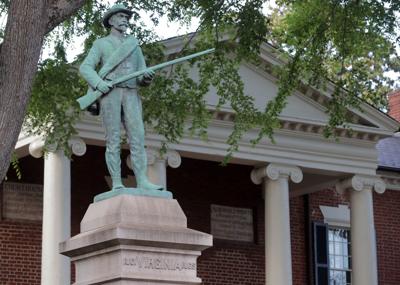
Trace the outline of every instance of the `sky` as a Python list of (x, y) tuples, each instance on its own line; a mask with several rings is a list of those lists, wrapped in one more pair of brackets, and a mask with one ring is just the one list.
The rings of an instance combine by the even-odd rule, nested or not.
[[(146, 26), (153, 29), (157, 35), (161, 40), (177, 36), (182, 35), (196, 31), (196, 30), (200, 23), (199, 19), (194, 18), (189, 26), (183, 26), (176, 22), (169, 22), (166, 16), (159, 19), (159, 25), (155, 27), (148, 14), (142, 12), (141, 14), (142, 20)], [(86, 36), (82, 36), (80, 37), (75, 37), (72, 42), (69, 49), (68, 48), (67, 59), (68, 61), (72, 62), (78, 54), (82, 53), (83, 49), (83, 43)], [(264, 14), (269, 14), (276, 6), (275, 0), (270, 0), (265, 2), (263, 10)], [(42, 60), (50, 57), (54, 49), (54, 46), (44, 46), (41, 58)], [(397, 77), (396, 73), (390, 72), (386, 74), (388, 74), (391, 78), (396, 79)], [(107, 2), (111, 5), (115, 3), (115, 0), (106, 0), (103, 2)]]
[[(147, 14), (142, 13), (142, 19), (145, 23), (147, 27), (153, 28), (160, 40), (170, 38), (175, 36), (182, 35), (192, 32), (196, 30), (199, 24), (199, 19), (194, 19), (189, 27), (179, 25), (181, 24), (174, 22), (172, 23), (168, 21), (166, 17), (160, 18), (159, 26), (155, 27), (150, 19)], [(67, 60), (71, 62), (79, 54), (83, 52), (83, 43), (86, 37), (85, 35), (80, 37), (75, 37), (68, 51), (67, 56)], [(51, 52), (53, 52), (53, 45), (43, 47), (42, 59), (44, 59), (51, 56)]]
[[(150, 19), (149, 14), (142, 12), (141, 15), (141, 19), (147, 27), (154, 29), (157, 35), (161, 40), (193, 32), (196, 30), (199, 24), (199, 19), (194, 19), (190, 26), (182, 26), (176, 22), (169, 22), (166, 16), (159, 19), (159, 25), (156, 27)], [(75, 37), (67, 54), (67, 60), (71, 62), (79, 54), (83, 52), (83, 42), (87, 36), (82, 36), (80, 37)], [(45, 46), (42, 53), (42, 59), (49, 57), (51, 57), (51, 52), (53, 51), (53, 47), (50, 43), (50, 46)], [(111, 3), (115, 1), (107, 1)]]
[[(150, 19), (149, 14), (143, 12), (139, 14), (141, 14), (142, 20), (148, 28), (153, 28), (157, 35), (161, 40), (166, 39), (177, 36), (182, 35), (196, 31), (196, 30), (200, 23), (199, 19), (195, 18), (193, 20), (189, 26), (183, 26), (176, 22), (169, 22), (166, 16), (159, 19), (159, 25), (156, 27)], [(83, 43), (86, 36), (82, 36), (80, 37), (75, 37), (69, 49), (68, 48), (67, 59), (70, 62), (74, 60), (77, 55), (83, 52)], [(44, 46), (41, 58), (42, 60), (50, 57), (55, 47), (50, 44), (49, 46)], [(275, 6), (275, 0), (269, 0), (270, 4), (265, 4), (263, 11), (267, 15), (272, 9), (270, 8)], [(114, 0), (108, 0), (107, 2), (111, 5), (116, 2)]]

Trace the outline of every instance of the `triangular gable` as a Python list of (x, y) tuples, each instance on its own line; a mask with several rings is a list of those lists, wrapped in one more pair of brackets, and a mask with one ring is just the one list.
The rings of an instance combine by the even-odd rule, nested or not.
[[(309, 87), (303, 86), (303, 90), (296, 90), (288, 99), (285, 107), (280, 116), (281, 120), (322, 125), (326, 125), (329, 120), (326, 106), (330, 99), (329, 93), (334, 91), (320, 91)], [(239, 72), (245, 85), (245, 93), (253, 97), (255, 105), (259, 110), (263, 110), (267, 102), (273, 99), (277, 96), (278, 86), (277, 80), (262, 67), (258, 67), (245, 63), (240, 66)], [(350, 127), (356, 130), (361, 128), (365, 133), (368, 129), (374, 133), (379, 133), (388, 135), (396, 131), (400, 124), (387, 115), (362, 101), (361, 104), (361, 110), (353, 109), (347, 111), (351, 119)], [(211, 108), (217, 104), (218, 100), (215, 90), (211, 90), (207, 98), (207, 102)], [(231, 111), (230, 106), (226, 105), (221, 109), (227, 112)]]
[[(263, 72), (244, 63), (240, 68), (239, 72), (245, 84), (245, 93), (255, 98), (255, 103), (258, 108), (262, 110), (267, 102), (275, 98), (278, 91), (278, 86), (275, 79), (270, 75)], [(324, 108), (316, 102), (307, 98), (298, 92), (296, 92), (288, 98), (288, 101), (286, 106), (281, 113), (281, 117), (294, 119), (307, 120), (315, 122), (327, 123), (328, 117)]]

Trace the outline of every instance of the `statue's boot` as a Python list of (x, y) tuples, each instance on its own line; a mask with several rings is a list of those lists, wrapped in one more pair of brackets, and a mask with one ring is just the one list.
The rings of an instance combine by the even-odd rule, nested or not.
[(162, 191), (165, 190), (163, 186), (154, 184), (149, 181), (146, 176), (146, 178), (144, 179), (138, 179), (137, 186), (137, 187), (141, 189), (153, 191), (154, 190), (158, 190)]
[(117, 190), (125, 188), (125, 187), (122, 182), (121, 177), (122, 176), (113, 176), (112, 179), (112, 190)]
[(135, 167), (134, 167), (136, 179), (137, 184), (137, 188), (139, 188), (145, 190), (155, 191), (156, 190), (161, 190), (159, 191), (165, 190), (163, 186), (154, 184), (149, 181), (145, 172), (144, 169), (138, 169)]
[(112, 190), (117, 190), (125, 188), (125, 187), (122, 183), (120, 165), (121, 164), (119, 150), (109, 151), (111, 150), (107, 149), (105, 155), (107, 167), (112, 179)]
[[(135, 175), (137, 184), (137, 188), (150, 191), (165, 190), (163, 186), (157, 185), (152, 183), (148, 180), (147, 173), (147, 156), (143, 145), (144, 137), (142, 137), (134, 143), (130, 145), (132, 167)], [(134, 141), (131, 138), (130, 141)], [(130, 128), (125, 128), (128, 129)]]

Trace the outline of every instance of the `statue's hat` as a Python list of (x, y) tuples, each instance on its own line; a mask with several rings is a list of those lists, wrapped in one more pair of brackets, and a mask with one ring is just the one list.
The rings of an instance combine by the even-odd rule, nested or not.
[(108, 21), (109, 21), (110, 17), (115, 14), (121, 12), (126, 14), (130, 17), (132, 16), (133, 12), (121, 4), (117, 4), (115, 5), (114, 5), (104, 14), (102, 22), (103, 22), (103, 24), (106, 28), (110, 28), (111, 27)]

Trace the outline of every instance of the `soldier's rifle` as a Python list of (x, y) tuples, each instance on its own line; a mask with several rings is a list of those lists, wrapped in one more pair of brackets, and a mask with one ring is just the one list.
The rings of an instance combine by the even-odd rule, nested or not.
[[(123, 82), (140, 76), (149, 71), (155, 71), (167, 67), (171, 65), (177, 64), (187, 60), (214, 52), (216, 50), (213, 48), (209, 49), (203, 51), (179, 58), (159, 64), (147, 68), (121, 77), (117, 79), (111, 81), (110, 83), (114, 88), (118, 84)], [(104, 94), (98, 90), (93, 90), (85, 95), (77, 99), (81, 109), (83, 110), (92, 104)]]

